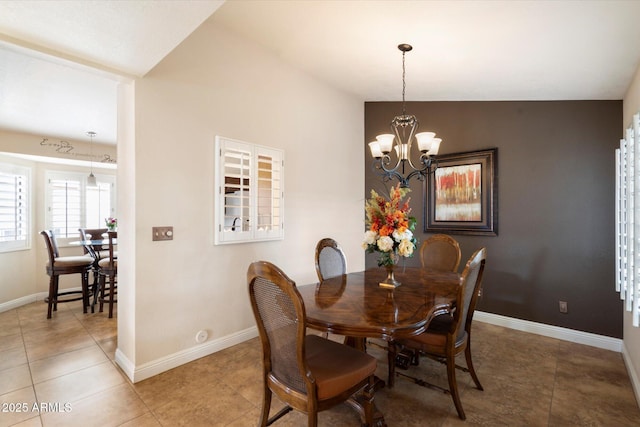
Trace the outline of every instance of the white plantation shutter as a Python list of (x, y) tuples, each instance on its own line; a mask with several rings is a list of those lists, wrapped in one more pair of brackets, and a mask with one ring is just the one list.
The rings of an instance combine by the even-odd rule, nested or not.
[(0, 164), (0, 251), (9, 251), (29, 248), (30, 210), (30, 197), (29, 184), (30, 170), (27, 168), (6, 164)]
[(96, 175), (97, 181), (97, 187), (90, 187), (86, 185), (87, 175), (83, 173), (46, 171), (46, 203), (47, 207), (46, 228), (53, 230), (58, 239), (79, 238), (79, 228), (106, 228), (105, 219), (109, 217), (116, 217), (115, 208), (115, 177), (104, 175)]
[(81, 226), (82, 210), (81, 183), (79, 179), (74, 180), (70, 179), (49, 179), (48, 183), (49, 187), (50, 203), (48, 210), (49, 218), (49, 227), (58, 238), (67, 238), (76, 236), (79, 234), (78, 230)]
[(626, 130), (625, 138), (620, 141), (620, 148), (616, 150), (616, 282), (616, 289), (625, 303), (626, 310), (632, 312), (633, 326), (640, 326), (640, 113), (633, 116), (633, 126)]
[(215, 244), (219, 244), (280, 239), (284, 238), (283, 223), (283, 152), (280, 150), (216, 136), (215, 161), (216, 172), (215, 177), (215, 189), (216, 222), (214, 234)]

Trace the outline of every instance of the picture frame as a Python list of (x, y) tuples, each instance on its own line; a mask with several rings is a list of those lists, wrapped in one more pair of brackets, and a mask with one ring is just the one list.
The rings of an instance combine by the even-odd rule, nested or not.
[(434, 172), (430, 173), (424, 183), (424, 199), (425, 203), (424, 216), (424, 232), (471, 235), (497, 236), (498, 232), (497, 189), (498, 180), (497, 169), (497, 148), (491, 148), (482, 150), (441, 155), (437, 157), (437, 167)]

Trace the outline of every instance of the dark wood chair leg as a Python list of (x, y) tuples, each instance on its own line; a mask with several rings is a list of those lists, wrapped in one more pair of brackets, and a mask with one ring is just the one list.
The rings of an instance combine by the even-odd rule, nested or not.
[(450, 354), (447, 358), (446, 365), (447, 363), (447, 373), (449, 385), (449, 390), (460, 419), (465, 420), (466, 418), (459, 395), (457, 384), (455, 370), (456, 372), (455, 358), (455, 354)]
[(106, 276), (103, 274), (101, 274), (99, 280), (99, 284), (100, 292), (98, 296), (99, 304), (99, 310), (97, 310), (101, 313), (103, 312), (104, 298), (105, 294)]
[(48, 304), (47, 319), (50, 319), (52, 316), (52, 312), (53, 304), (55, 300), (56, 296), (56, 285), (55, 287), (56, 276), (51, 274), (50, 278), (49, 289), (49, 293), (47, 301)]
[(87, 308), (89, 305), (89, 270), (85, 270), (82, 274), (82, 295), (83, 309), (83, 313), (86, 314), (87, 312)]
[(473, 365), (471, 354), (470, 341), (469, 341), (465, 350), (465, 357), (467, 365), (467, 368), (477, 388), (482, 391), (484, 389), (483, 388), (478, 378)]
[(114, 273), (112, 273), (109, 278), (109, 311), (108, 318), (112, 318), (113, 316), (113, 311), (114, 301), (116, 289), (116, 278)]

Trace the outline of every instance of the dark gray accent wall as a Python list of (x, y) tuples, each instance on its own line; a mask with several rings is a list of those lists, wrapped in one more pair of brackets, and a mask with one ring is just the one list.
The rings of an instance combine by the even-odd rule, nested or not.
[[(443, 139), (440, 154), (470, 151), (498, 147), (498, 215), (499, 233), (496, 237), (453, 235), (461, 244), (463, 258), (461, 268), (474, 250), (485, 245), (488, 251), (483, 296), (477, 308), (486, 312), (618, 338), (622, 338), (622, 305), (614, 283), (614, 208), (615, 170), (614, 151), (621, 137), (622, 101), (539, 101), (517, 102), (407, 102), (407, 113), (417, 115), (421, 131), (433, 131)], [(381, 133), (389, 133), (389, 121), (401, 112), (401, 102), (367, 102), (365, 106), (365, 145)], [(415, 180), (411, 185), (411, 206), (418, 223), (417, 237), (421, 242), (430, 235), (423, 233), (424, 186)], [(384, 191), (385, 186), (371, 170), (371, 157), (367, 146), (365, 152), (365, 197), (369, 196), (370, 189)], [(560, 314), (558, 300), (568, 301), (568, 314)], [(367, 255), (366, 267), (376, 267), (376, 255)], [(406, 264), (419, 266), (419, 257), (413, 257)]]

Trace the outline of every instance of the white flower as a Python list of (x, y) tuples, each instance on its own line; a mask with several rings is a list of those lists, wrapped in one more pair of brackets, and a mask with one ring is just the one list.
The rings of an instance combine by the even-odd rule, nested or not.
[(414, 248), (414, 244), (408, 239), (403, 239), (400, 243), (398, 250), (400, 255), (404, 257), (409, 257), (413, 254)]
[(411, 240), (413, 237), (413, 233), (407, 227), (403, 233), (399, 232), (398, 229), (394, 230), (393, 234), (392, 235), (394, 239), (396, 242), (400, 242), (405, 239)]
[(378, 239), (377, 245), (379, 250), (383, 252), (387, 252), (392, 250), (393, 248), (394, 243), (392, 238), (388, 236), (383, 236)]
[(370, 244), (374, 244), (376, 241), (377, 233), (374, 231), (373, 231), (370, 230), (365, 232), (364, 240), (363, 244), (370, 245)]

